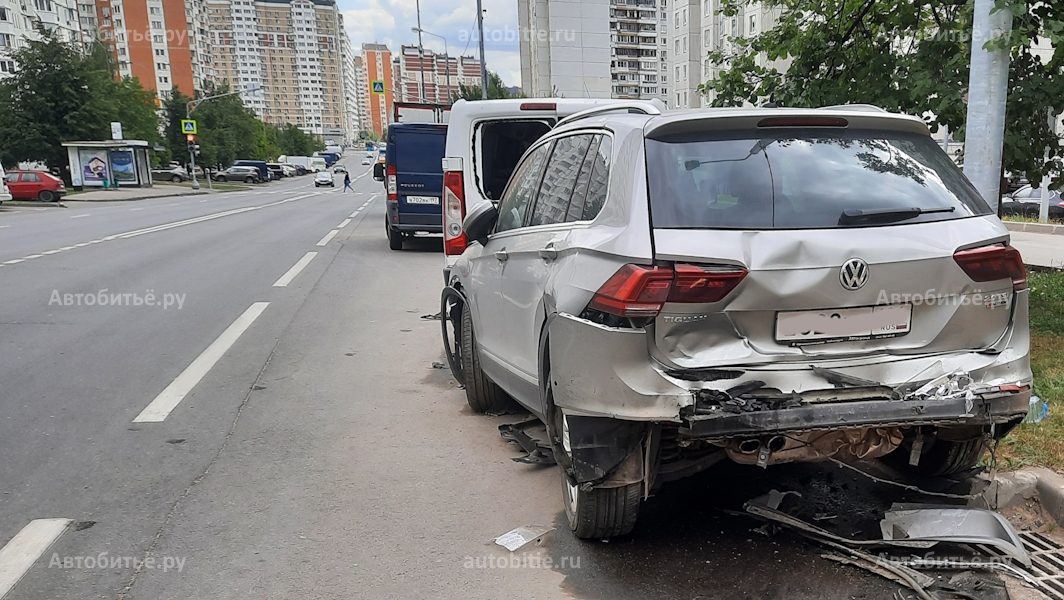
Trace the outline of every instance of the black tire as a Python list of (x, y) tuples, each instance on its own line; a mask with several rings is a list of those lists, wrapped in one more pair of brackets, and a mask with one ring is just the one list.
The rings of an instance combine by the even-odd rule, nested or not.
[(914, 439), (907, 436), (896, 450), (881, 459), (889, 465), (902, 471), (907, 471), (918, 476), (929, 477), (943, 477), (966, 472), (977, 466), (990, 445), (984, 437), (977, 437), (961, 440), (953, 440), (926, 438), (919, 463), (916, 467), (908, 464)]
[(43, 202), (51, 202), (57, 200), (53, 192), (48, 190), (42, 190), (38, 195), (38, 199)]
[(946, 476), (965, 472), (976, 467), (989, 447), (986, 439), (981, 437), (958, 441), (937, 439), (930, 449), (922, 454), (919, 465), (914, 469), (920, 474), (930, 476)]
[(220, 182), (225, 182), (227, 181), (226, 176), (222, 175), (218, 175), (217, 177), (216, 175), (215, 181)]
[(476, 412), (485, 413), (501, 406), (507, 400), (504, 392), (484, 374), (480, 366), (479, 355), (469, 306), (467, 302), (463, 307), (461, 333), (461, 343), (463, 362), (463, 373), (465, 377), (465, 388), (468, 405)]
[(184, 178), (179, 175), (174, 175), (171, 179), (172, 183), (182, 183)]
[(250, 177), (246, 177), (244, 180), (244, 181), (246, 184), (250, 184), (255, 182), (254, 178)]
[(390, 250), (399, 251), (403, 250), (403, 246), (404, 240), (403, 235), (386, 224), (386, 231)]
[(560, 411), (555, 409), (548, 370), (546, 378), (548, 382), (546, 405), (550, 421), (549, 434), (559, 468), (563, 505), (571, 531), (580, 539), (602, 539), (629, 534), (636, 524), (642, 501), (642, 483), (634, 483), (617, 487), (584, 489), (575, 483), (569, 469), (572, 463), (571, 456), (562, 443), (564, 423)]

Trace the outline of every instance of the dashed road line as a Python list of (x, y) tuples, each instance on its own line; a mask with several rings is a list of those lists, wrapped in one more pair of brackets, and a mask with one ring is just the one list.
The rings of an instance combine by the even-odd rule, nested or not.
[(351, 222), (352, 218), (345, 218), (336, 228), (341, 229), (347, 226)]
[(153, 422), (162, 422), (211, 369), (271, 303), (267, 302), (255, 302), (239, 317), (211, 344), (133, 420), (134, 423)]
[(76, 215), (69, 217), (72, 219), (81, 218), (91, 216), (88, 214), (79, 214), (81, 215)]
[(59, 537), (63, 534), (73, 521), (72, 519), (51, 518), (33, 520), (22, 529), (5, 545), (0, 550), (0, 598), (4, 597), (17, 584), (33, 565)]
[(339, 230), (334, 229), (324, 236), (317, 244), (317, 246), (322, 247), (327, 245), (339, 232)]
[(273, 287), (286, 287), (313, 259), (317, 254), (317, 252), (307, 252), (301, 259), (280, 278), (273, 284)]

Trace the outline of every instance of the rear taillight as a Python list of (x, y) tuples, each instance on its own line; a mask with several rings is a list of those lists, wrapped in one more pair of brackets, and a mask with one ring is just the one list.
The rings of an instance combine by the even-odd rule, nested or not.
[(393, 202), (397, 202), (397, 191), (396, 170), (396, 166), (394, 165), (388, 165), (386, 170), (387, 200)]
[(622, 317), (656, 317), (665, 303), (710, 303), (719, 301), (733, 291), (747, 274), (746, 269), (737, 267), (679, 264), (674, 267), (651, 267), (629, 264), (620, 269), (600, 287), (588, 305), (588, 309)]
[(446, 171), (444, 175), (444, 239), (446, 255), (461, 255), (469, 244), (462, 226), (465, 215), (463, 173), (459, 171)]
[(955, 252), (954, 258), (957, 263), (973, 281), (980, 282), (996, 281), (1003, 279), (1012, 279), (1014, 292), (1027, 288), (1027, 275), (1022, 258), (1018, 250), (1013, 247), (996, 244), (993, 245)]

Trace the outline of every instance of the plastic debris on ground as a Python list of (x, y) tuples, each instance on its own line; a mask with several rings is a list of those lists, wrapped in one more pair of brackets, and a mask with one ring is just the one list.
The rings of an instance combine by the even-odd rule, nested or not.
[(553, 526), (533, 525), (528, 525), (516, 528), (494, 539), (494, 542), (512, 552), (520, 548), (526, 544), (541, 537), (545, 534), (555, 529)]

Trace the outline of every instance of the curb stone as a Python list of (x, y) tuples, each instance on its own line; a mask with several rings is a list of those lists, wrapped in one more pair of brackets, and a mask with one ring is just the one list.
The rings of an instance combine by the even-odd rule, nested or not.
[[(991, 506), (999, 510), (1037, 496), (1043, 510), (1059, 525), (1064, 527), (1064, 476), (1046, 468), (1036, 467), (1013, 472), (999, 473), (980, 497), (971, 500), (968, 505), (982, 507)], [(979, 478), (987, 481), (986, 474)]]

